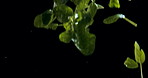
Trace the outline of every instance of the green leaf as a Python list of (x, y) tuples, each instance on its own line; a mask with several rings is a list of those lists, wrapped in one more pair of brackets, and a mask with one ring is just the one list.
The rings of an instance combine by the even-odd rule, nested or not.
[(134, 48), (135, 46), (134, 51), (135, 55), (135, 59), (137, 62), (142, 64), (143, 62), (144, 64), (145, 58), (145, 54), (143, 50), (141, 49), (140, 51), (140, 46), (139, 45), (135, 40)]
[(66, 31), (62, 32), (59, 36), (59, 40), (62, 42), (66, 43), (70, 43), (70, 42), (72, 38), (72, 32)]
[(103, 22), (105, 24), (111, 24), (115, 22), (120, 18), (119, 15), (120, 14), (117, 14), (110, 16), (104, 19)]
[(68, 20), (69, 16), (72, 16), (73, 15), (73, 11), (72, 8), (68, 7), (70, 6), (62, 5), (60, 5), (53, 8), (55, 9), (53, 11), (55, 15), (56, 16), (58, 21), (62, 23), (70, 21), (69, 20), (69, 18)]
[(98, 4), (97, 5), (97, 9), (104, 9), (104, 7), (102, 5)]
[(51, 28), (49, 29), (56, 30), (58, 26), (58, 24), (57, 23), (52, 23), (48, 25), (44, 28), (48, 29)]
[(46, 11), (41, 14), (37, 15), (34, 20), (34, 26), (38, 28), (43, 28), (49, 24), (51, 24), (53, 20), (53, 13), (51, 9), (50, 9)]
[(95, 18), (94, 17), (97, 11), (98, 7), (98, 5), (96, 3), (92, 2), (89, 6), (87, 10), (88, 13), (90, 14), (91, 18)]
[(91, 25), (93, 25), (91, 24), (95, 21), (90, 17), (90, 14), (88, 13), (83, 12), (81, 15), (82, 18), (81, 19), (78, 23), (77, 27), (76, 25), (77, 28), (75, 29), (81, 29), (84, 28), (82, 29), (89, 27)]
[(77, 5), (83, 0), (71, 0), (71, 2), (72, 2), (76, 5)]
[(95, 44), (96, 36), (94, 34), (90, 33), (86, 30), (81, 29), (83, 30), (75, 32), (75, 37), (72, 39), (75, 44), (75, 45), (82, 54), (86, 56), (90, 55), (94, 52), (95, 48)]
[(142, 48), (141, 51), (141, 61), (140, 59), (141, 63), (144, 63), (145, 61), (145, 54)]
[(90, 0), (78, 0), (80, 1), (76, 0), (71, 0), (77, 5), (76, 8), (78, 10), (83, 10), (88, 7), (88, 2), (89, 4)]
[(119, 0), (110, 0), (108, 5), (109, 5), (110, 8), (120, 8), (120, 5)]
[(124, 65), (128, 68), (132, 68), (130, 69), (137, 68), (138, 68), (138, 63), (134, 61), (134, 60), (129, 58), (128, 56), (124, 63)]
[(54, 1), (56, 4), (57, 5), (65, 4), (70, 0), (54, 0)]

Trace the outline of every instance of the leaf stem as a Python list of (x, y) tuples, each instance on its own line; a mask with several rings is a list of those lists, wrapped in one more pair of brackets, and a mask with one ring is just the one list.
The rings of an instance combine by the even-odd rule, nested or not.
[(134, 22), (125, 17), (126, 18), (122, 18), (134, 26), (137, 27), (137, 24)]
[(142, 63), (140, 63), (140, 66), (141, 78), (143, 78), (142, 66)]

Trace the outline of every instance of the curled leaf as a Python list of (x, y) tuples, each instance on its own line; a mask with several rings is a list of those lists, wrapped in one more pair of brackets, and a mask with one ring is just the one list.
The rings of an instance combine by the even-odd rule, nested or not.
[(111, 24), (115, 22), (120, 18), (119, 15), (120, 14), (117, 14), (110, 16), (104, 19), (103, 22), (105, 24)]
[(128, 68), (132, 68), (130, 69), (137, 68), (138, 68), (138, 63), (134, 61), (134, 60), (129, 58), (128, 56), (124, 63), (124, 65)]

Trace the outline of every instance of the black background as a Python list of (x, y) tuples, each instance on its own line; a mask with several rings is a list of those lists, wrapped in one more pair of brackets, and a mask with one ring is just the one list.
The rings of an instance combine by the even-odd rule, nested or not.
[[(98, 78), (102, 77), (105, 78), (109, 77), (118, 78), (140, 78), (140, 69), (129, 69), (125, 67), (123, 63), (127, 57), (134, 58), (134, 43), (136, 40), (144, 51), (145, 51), (146, 59), (145, 63), (143, 65), (143, 70), (144, 78), (147, 78), (148, 61), (147, 60), (148, 54), (147, 33), (148, 27), (147, 29), (147, 24), (146, 1), (139, 0), (135, 0), (127, 1), (129, 0), (120, 1), (121, 5), (121, 9), (114, 9), (108, 8), (108, 1), (100, 0), (96, 0), (96, 3), (103, 5), (105, 7), (104, 10), (98, 10), (97, 15), (96, 13), (94, 24), (90, 28), (90, 32), (95, 34), (97, 38), (96, 41), (96, 48), (94, 53), (90, 56), (83, 56), (77, 49), (72, 42), (70, 44), (66, 44), (59, 41), (58, 36), (64, 29), (59, 27), (56, 31), (52, 30), (42, 29), (35, 28), (33, 24), (34, 19), (36, 15), (41, 13), (50, 8), (54, 5), (52, 0), (23, 0), (19, 1), (10, 1), (2, 2), (1, 8), (1, 39), (0, 66), (0, 70), (4, 76), (1, 75), (1, 78), (4, 78), (8, 76), (21, 78), (24, 77), (34, 77), (45, 78), (68, 77), (81, 77)], [(120, 20), (115, 23), (110, 25), (106, 25), (102, 23), (103, 19), (111, 15), (118, 14), (116, 13), (121, 13), (125, 15), (125, 16), (138, 24), (138, 27), (136, 28), (124, 20)], [(68, 5), (74, 8), (73, 4), (69, 2)]]

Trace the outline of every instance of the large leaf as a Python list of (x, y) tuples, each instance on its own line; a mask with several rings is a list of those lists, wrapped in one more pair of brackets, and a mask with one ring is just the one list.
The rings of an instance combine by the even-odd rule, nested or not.
[(87, 56), (92, 54), (93, 53), (95, 48), (95, 44), (96, 36), (95, 35), (88, 32), (83, 32), (85, 31), (81, 32), (75, 32), (76, 37), (75, 38), (74, 40), (73, 38), (73, 42), (74, 42), (76, 47), (79, 49), (82, 54)]
[(53, 19), (53, 15), (54, 17), (52, 10), (50, 9), (46, 11), (41, 14), (37, 15), (34, 20), (34, 26), (38, 28), (47, 28), (47, 25), (52, 23)]
[(62, 5), (60, 5), (53, 8), (55, 9), (53, 11), (55, 15), (56, 16), (58, 21), (62, 23), (70, 21), (69, 20), (69, 18), (68, 20), (69, 16), (72, 16), (73, 15), (73, 11), (72, 8), (68, 7), (70, 6)]
[(120, 5), (119, 0), (110, 0), (109, 4), (108, 4), (110, 8), (120, 8)]
[(139, 63), (144, 63), (145, 59), (145, 54), (143, 50), (141, 49), (140, 51), (140, 47), (139, 44), (135, 41), (134, 47), (136, 48), (134, 48), (135, 60)]
[(119, 15), (120, 14), (117, 14), (110, 16), (104, 19), (103, 22), (105, 24), (111, 24), (115, 22), (120, 18)]
[(137, 68), (138, 68), (138, 63), (134, 61), (134, 60), (129, 58), (128, 56), (124, 63), (124, 65), (128, 68), (132, 68), (130, 69)]

